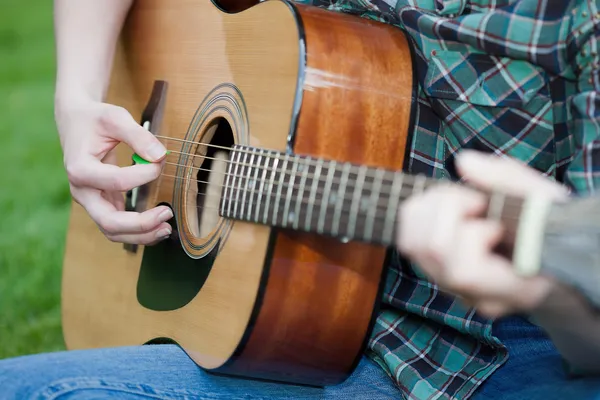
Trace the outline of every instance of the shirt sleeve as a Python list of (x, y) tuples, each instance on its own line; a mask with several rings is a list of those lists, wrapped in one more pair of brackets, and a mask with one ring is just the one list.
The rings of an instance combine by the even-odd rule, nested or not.
[[(565, 172), (564, 182), (576, 196), (585, 196), (592, 195), (600, 190), (600, 31), (596, 25), (600, 20), (600, 15), (589, 10), (587, 19), (574, 18), (573, 30), (567, 41), (567, 52), (574, 53), (571, 63), (576, 81), (576, 92), (567, 98), (570, 115), (568, 124), (573, 152), (573, 158)], [(575, 293), (564, 289), (560, 293), (556, 294), (546, 312), (541, 312), (533, 317), (549, 334), (563, 358), (566, 370), (571, 375), (600, 375), (600, 314)], [(573, 14), (586, 15), (585, 11), (577, 10)]]
[[(592, 27), (582, 34), (582, 29), (574, 29), (572, 36), (574, 42), (567, 41), (567, 52), (574, 51), (571, 45), (575, 44), (576, 54), (572, 65), (576, 73), (577, 85), (577, 92), (568, 98), (571, 115), (569, 126), (574, 154), (571, 162), (565, 173), (565, 184), (577, 195), (588, 195), (597, 192), (600, 187), (600, 65), (599, 46), (600, 32), (597, 28)], [(588, 26), (593, 23), (588, 17), (587, 22)], [(600, 15), (596, 14), (592, 17), (600, 19)], [(585, 26), (586, 21), (582, 20), (580, 25)]]
[(558, 285), (544, 304), (530, 315), (531, 322), (538, 325), (544, 329), (562, 356), (564, 369), (570, 377), (579, 376), (595, 376), (600, 375), (600, 323), (600, 315), (597, 310), (590, 306), (584, 298), (574, 289), (565, 285)]

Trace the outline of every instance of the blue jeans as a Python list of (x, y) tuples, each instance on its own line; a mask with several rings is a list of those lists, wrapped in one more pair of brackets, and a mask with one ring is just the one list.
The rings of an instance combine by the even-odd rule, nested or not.
[[(20, 357), (0, 361), (0, 399), (58, 399), (62, 400), (83, 399), (87, 400), (108, 398), (133, 400), (150, 399), (297, 399), (400, 399), (399, 393), (388, 376), (373, 362), (364, 358), (353, 375), (343, 384), (323, 389), (284, 385), (211, 375), (202, 371), (177, 347), (170, 344), (134, 347), (64, 352)], [(494, 326), (495, 332), (508, 346), (511, 356), (508, 362), (491, 376), (475, 393), (473, 399), (537, 399), (600, 400), (600, 379), (568, 380), (564, 374), (560, 357), (551, 343), (540, 330), (522, 318), (506, 318)]]

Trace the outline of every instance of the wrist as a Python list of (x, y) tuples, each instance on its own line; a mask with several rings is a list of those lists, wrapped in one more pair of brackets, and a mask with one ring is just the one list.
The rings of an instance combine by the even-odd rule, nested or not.
[(57, 87), (54, 98), (54, 113), (56, 122), (59, 122), (62, 118), (75, 110), (80, 109), (87, 104), (94, 103), (98, 103), (102, 102), (101, 97), (81, 87), (75, 88), (76, 87), (68, 88), (61, 88)]
[(59, 79), (57, 82), (54, 98), (55, 105), (58, 107), (63, 108), (73, 104), (78, 104), (88, 102), (103, 102), (104, 94), (102, 89), (93, 88), (94, 85), (76, 84), (71, 83), (67, 84), (63, 84)]

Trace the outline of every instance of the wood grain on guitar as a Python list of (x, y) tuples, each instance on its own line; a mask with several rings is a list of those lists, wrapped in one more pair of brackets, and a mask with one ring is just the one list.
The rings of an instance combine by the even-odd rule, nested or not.
[[(363, 353), (377, 311), (385, 270), (386, 246), (393, 243), (398, 202), (407, 195), (426, 188), (425, 178), (403, 178), (405, 155), (410, 146), (416, 91), (410, 44), (402, 30), (376, 22), (276, 0), (262, 2), (219, 0), (220, 8), (207, 1), (185, 0), (175, 1), (137, 0), (127, 19), (117, 51), (108, 100), (151, 122), (151, 131), (171, 150), (160, 178), (144, 187), (144, 201), (135, 205), (136, 211), (167, 203), (174, 211), (172, 240), (130, 252), (106, 240), (82, 208), (74, 202), (69, 227), (63, 277), (63, 328), (68, 349), (142, 344), (166, 338), (178, 343), (198, 365), (213, 372), (306, 385), (330, 385), (340, 383), (351, 374)], [(504, 197), (492, 197), (489, 216), (501, 219), (511, 202)], [(120, 165), (131, 163), (131, 150), (119, 147)], [(169, 83), (169, 97), (165, 103), (165, 86), (153, 86), (156, 81)], [(218, 159), (225, 160), (225, 172), (214, 168)], [(509, 234), (508, 255), (513, 245)]]
[[(209, 2), (147, 0), (134, 2), (119, 44), (107, 101), (126, 107), (134, 115), (140, 115), (156, 81), (169, 82), (169, 92), (160, 129), (162, 140), (172, 152), (160, 178), (148, 186), (148, 207), (169, 203), (175, 211), (176, 242), (180, 250), (147, 247), (132, 253), (102, 237), (83, 209), (74, 203), (67, 242), (63, 283), (63, 315), (65, 339), (69, 348), (140, 344), (167, 337), (180, 344), (199, 365), (211, 371), (301, 384), (324, 385), (340, 383), (349, 375), (360, 358), (377, 304), (387, 249), (365, 243), (342, 243), (336, 239), (222, 218), (208, 235), (200, 235), (189, 221), (194, 219), (189, 205), (203, 188), (196, 186), (198, 169), (207, 165), (205, 144), (216, 143), (209, 133), (216, 122), (231, 136), (234, 143), (395, 169), (402, 169), (414, 94), (411, 53), (403, 32), (386, 25), (279, 1), (267, 1), (242, 11), (225, 13)], [(123, 147), (120, 151), (120, 164), (129, 164), (132, 153)], [(176, 296), (174, 291), (179, 285), (187, 295)], [(142, 269), (143, 259), (156, 262)], [(189, 271), (203, 271), (197, 277)], [(382, 48), (389, 57), (380, 57)]]

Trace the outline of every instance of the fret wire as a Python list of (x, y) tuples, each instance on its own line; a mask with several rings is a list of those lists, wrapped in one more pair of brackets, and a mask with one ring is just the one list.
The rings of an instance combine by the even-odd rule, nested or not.
[(341, 177), (341, 181), (340, 186), (338, 189), (338, 199), (334, 212), (334, 216), (332, 230), (333, 234), (338, 235), (341, 212), (346, 196), (345, 196), (348, 179), (350, 164), (348, 163), (344, 163)]
[(359, 170), (357, 178), (357, 183), (354, 188), (352, 201), (350, 211), (350, 218), (347, 229), (347, 236), (351, 238), (355, 237), (356, 227), (356, 221), (362, 193), (364, 192), (364, 185), (366, 174), (366, 166), (363, 165)]
[(258, 189), (258, 193), (256, 197), (256, 209), (254, 212), (254, 222), (258, 222), (258, 216), (260, 212), (260, 207), (262, 203), (262, 197), (263, 199), (262, 193), (264, 193), (265, 185), (265, 179), (267, 176), (267, 172), (270, 168), (265, 168), (269, 165), (269, 160), (265, 155), (265, 150), (261, 149), (260, 152), (260, 156), (265, 159), (265, 164), (262, 168), (262, 174), (260, 180), (260, 185)]
[(289, 156), (286, 152), (285, 156), (284, 163), (281, 171), (282, 173), (279, 177), (280, 184), (278, 188), (276, 200), (276, 203), (274, 207), (273, 214), (273, 220), (276, 225), (277, 217), (277, 213), (279, 209), (279, 205), (281, 198), (283, 184), (281, 184), (282, 179), (286, 176), (287, 166), (289, 162)]
[(291, 183), (288, 188), (285, 200), (283, 216), (285, 223), (286, 228), (290, 222), (290, 218), (293, 222), (292, 214), (290, 214), (290, 207), (293, 195), (294, 183), (296, 176), (298, 166), (298, 162), (294, 160), (292, 166), (292, 171), (290, 175)]
[(275, 177), (277, 173), (277, 167), (279, 159), (275, 157), (274, 162), (274, 167), (272, 171), (271, 172), (270, 181), (267, 198), (264, 212), (263, 213), (263, 223), (267, 224), (268, 217), (268, 213), (274, 182)]
[[(245, 153), (250, 155), (249, 167), (246, 167), (244, 175), (245, 179), (244, 186), (243, 184), (244, 189), (248, 188), (252, 182), (252, 178), (250, 177), (252, 170), (253, 162), (255, 155), (254, 153)], [(244, 216), (245, 207), (248, 203), (246, 201), (246, 196), (249, 190), (245, 190), (242, 196), (242, 202), (240, 212), (238, 215), (236, 211), (236, 215)], [(253, 187), (252, 190), (253, 193)]]
[[(231, 175), (228, 174), (225, 178), (225, 186), (223, 192), (223, 196), (221, 200), (221, 214), (226, 216), (225, 211), (225, 207), (226, 199), (228, 199), (228, 192), (230, 196), (230, 189), (229, 185), (230, 183)], [(233, 168), (234, 163), (229, 163), (227, 167), (226, 171), (230, 172)]]
[(381, 169), (377, 169), (375, 174), (374, 183), (371, 190), (370, 202), (371, 206), (367, 214), (367, 221), (370, 221), (370, 223), (366, 223), (365, 230), (363, 233), (364, 237), (368, 240), (371, 240), (373, 233), (373, 227), (374, 223), (373, 216), (377, 209), (374, 205), (379, 203), (381, 185), (384, 171)]
[(329, 161), (327, 177), (325, 183), (325, 189), (323, 199), (324, 199), (321, 204), (320, 213), (317, 226), (317, 233), (323, 233), (324, 223), (323, 219), (326, 213), (329, 204), (330, 198), (330, 194), (332, 182), (331, 181), (333, 176), (335, 172), (335, 167), (337, 164), (337, 162), (333, 160)]
[(311, 191), (309, 199), (309, 203), (305, 223), (306, 230), (310, 230), (311, 221), (315, 203), (316, 201), (316, 192), (318, 185), (321, 181), (321, 172), (324, 164), (322, 159), (318, 159), (317, 166), (316, 164), (315, 172), (314, 176), (317, 176), (317, 179), (314, 179), (311, 186)]
[(391, 238), (394, 231), (393, 217), (397, 214), (400, 201), (400, 195), (403, 185), (403, 179), (404, 175), (400, 173), (394, 173), (393, 175), (394, 177), (392, 181), (392, 188), (386, 214), (386, 221), (383, 232), (383, 238)]
[[(231, 208), (233, 204), (233, 208), (234, 206), (233, 212), (235, 212), (237, 208), (237, 200), (239, 196), (239, 188), (236, 188), (236, 183), (239, 187), (239, 181), (241, 178), (236, 176), (233, 180), (232, 185), (232, 192), (235, 192), (236, 197), (235, 195), (236, 200), (232, 203), (230, 198), (229, 203), (228, 215), (232, 217), (232, 212)], [(235, 154), (237, 162), (238, 161), (242, 160), (241, 159), (242, 153), (237, 153), (238, 154)], [(237, 173), (239, 164), (237, 163), (235, 165), (235, 172), (237, 176)]]
[[(306, 180), (308, 176), (308, 165), (299, 164), (298, 168), (298, 172), (301, 172), (301, 176), (300, 185), (298, 195), (299, 199), (296, 197), (296, 205), (294, 213), (295, 217), (293, 221), (293, 229), (297, 229), (300, 222), (300, 215), (301, 207), (305, 190)], [(306, 160), (310, 162), (310, 157)]]
[[(257, 163), (255, 163), (259, 166), (255, 169), (254, 177), (252, 181), (252, 187), (255, 188), (258, 184), (258, 179), (260, 168), (265, 172), (267, 168), (261, 168), (262, 159), (263, 159), (261, 150), (258, 150), (257, 159)], [(252, 212), (252, 207), (254, 200), (254, 193), (250, 198), (251, 202), (248, 208), (247, 215), (248, 213), (248, 220), (252, 220), (251, 216)], [(257, 210), (260, 206), (261, 198), (261, 189), (258, 189), (258, 192), (256, 198), (257, 205), (256, 206)], [(261, 188), (264, 181), (264, 177), (261, 183)]]

